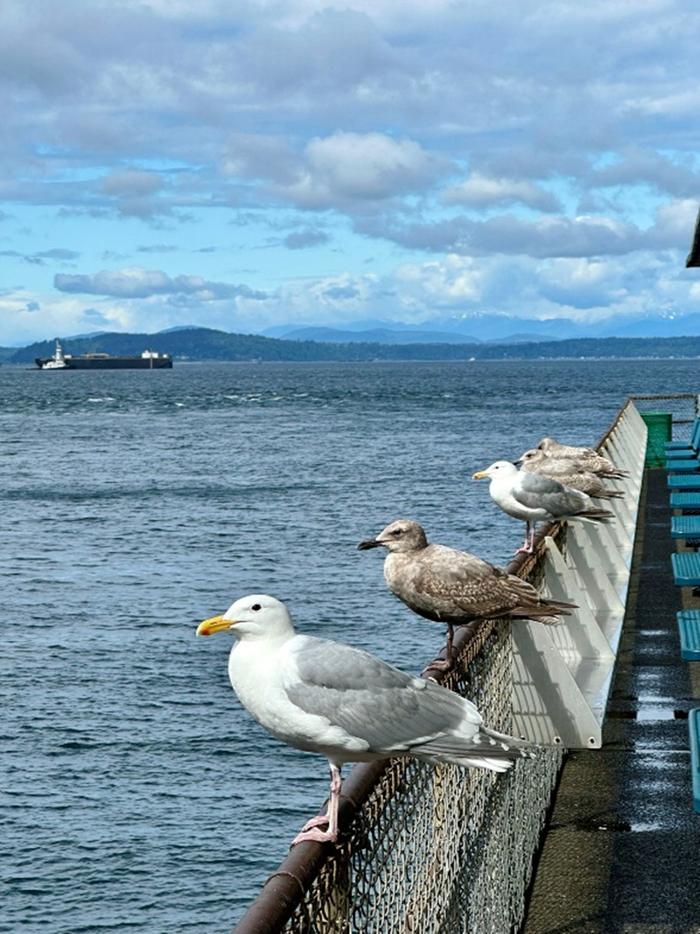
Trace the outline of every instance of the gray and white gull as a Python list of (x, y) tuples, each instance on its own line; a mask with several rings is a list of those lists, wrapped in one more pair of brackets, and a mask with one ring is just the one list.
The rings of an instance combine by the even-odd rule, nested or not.
[(560, 483), (571, 488), (587, 494), (590, 498), (611, 500), (624, 497), (624, 492), (606, 487), (601, 477), (585, 469), (582, 462), (572, 458), (550, 456), (540, 449), (531, 449), (523, 453), (515, 463), (521, 467), (522, 471), (529, 473), (538, 473), (556, 480)]
[(556, 480), (539, 474), (524, 472), (510, 461), (496, 461), (487, 468), (473, 474), (474, 479), (490, 478), (489, 492), (493, 501), (507, 514), (526, 523), (526, 534), (524, 542), (517, 552), (533, 553), (536, 522), (568, 519), (582, 519), (590, 521), (606, 521), (615, 517), (612, 512), (597, 507), (588, 495), (563, 485)]
[(474, 703), (430, 681), (406, 674), (365, 651), (340, 643), (296, 633), (285, 604), (270, 596), (253, 594), (235, 601), (224, 614), (202, 621), (196, 634), (204, 636), (229, 629), (237, 639), (228, 661), (229, 680), (245, 709), (271, 734), (292, 747), (324, 755), (329, 763), (331, 778), (327, 813), (306, 823), (292, 845), (305, 841), (332, 842), (337, 839), (342, 764), (349, 762), (409, 756), (432, 763), (443, 762), (501, 772), (508, 770), (515, 759), (533, 757), (536, 746), (486, 728)]
[(447, 656), (445, 664), (435, 663), (430, 667), (447, 668), (452, 664), (453, 627), (482, 619), (503, 618), (539, 619), (547, 623), (557, 622), (552, 618), (565, 613), (575, 605), (544, 599), (532, 584), (472, 554), (438, 544), (429, 544), (424, 529), (415, 520), (399, 519), (387, 526), (375, 538), (361, 542), (358, 546), (360, 550), (383, 547), (389, 550), (384, 562), (384, 578), (391, 592), (417, 614), (430, 620), (447, 624)]
[(567, 457), (576, 459), (586, 469), (601, 477), (618, 479), (630, 476), (629, 472), (618, 467), (608, 458), (598, 453), (595, 449), (588, 447), (580, 447), (562, 444), (549, 437), (545, 437), (538, 443), (537, 447), (551, 457)]

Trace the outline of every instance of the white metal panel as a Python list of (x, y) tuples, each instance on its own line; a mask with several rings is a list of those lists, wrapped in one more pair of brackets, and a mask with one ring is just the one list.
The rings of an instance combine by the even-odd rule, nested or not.
[(647, 427), (633, 403), (629, 403), (600, 451), (631, 475), (613, 485), (625, 491), (625, 498), (605, 502), (615, 517), (604, 524), (573, 522), (568, 524), (565, 551), (561, 552), (553, 540), (547, 538), (543, 591), (553, 598), (575, 602), (579, 607), (554, 626), (546, 626), (532, 620), (512, 624), (514, 663), (514, 722), (521, 736), (546, 744), (560, 744), (575, 748), (596, 748), (601, 745), (603, 720), (623, 621), (646, 453)]

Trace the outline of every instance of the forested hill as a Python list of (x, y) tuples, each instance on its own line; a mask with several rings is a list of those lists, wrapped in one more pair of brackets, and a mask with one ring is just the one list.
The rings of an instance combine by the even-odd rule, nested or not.
[[(64, 351), (75, 355), (90, 352), (137, 355), (147, 348), (172, 355), (175, 360), (210, 361), (310, 361), (437, 360), (461, 360), (473, 358), (478, 360), (533, 359), (539, 358), (688, 357), (700, 356), (700, 337), (579, 339), (511, 344), (426, 344), (334, 343), (277, 339), (253, 335), (232, 334), (207, 328), (190, 328), (150, 334), (106, 333), (87, 337), (63, 339)], [(5, 350), (4, 358), (10, 363), (32, 363), (35, 357), (50, 357), (54, 352), (55, 340), (46, 340), (16, 351)]]

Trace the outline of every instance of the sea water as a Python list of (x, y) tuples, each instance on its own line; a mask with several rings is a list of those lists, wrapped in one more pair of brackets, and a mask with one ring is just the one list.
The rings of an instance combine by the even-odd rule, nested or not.
[(195, 640), (195, 625), (249, 592), (268, 592), (286, 601), (300, 630), (364, 647), (415, 673), (443, 644), (443, 628), (414, 616), (388, 593), (382, 580), (382, 552), (357, 552), (356, 545), (399, 516), (418, 519), (433, 539), (505, 564), (524, 532), (490, 502), (486, 483), (473, 482), (470, 474), (499, 458), (514, 458), (547, 434), (570, 443), (592, 443), (601, 435), (628, 393), (697, 391), (698, 361), (533, 361), (508, 362), (333, 364), (177, 364), (172, 371), (45, 372), (0, 367), (3, 509), (0, 770), (0, 931), (15, 934), (101, 932), (190, 934), (228, 930), (287, 852), (289, 841), (327, 795), (326, 761), (282, 746), (257, 726), (241, 708), (227, 681), (228, 634)]

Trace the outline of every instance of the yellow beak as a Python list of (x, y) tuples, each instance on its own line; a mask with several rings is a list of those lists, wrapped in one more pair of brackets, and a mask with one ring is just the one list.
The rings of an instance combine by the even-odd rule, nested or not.
[(207, 636), (217, 632), (226, 630), (235, 625), (236, 620), (227, 620), (221, 614), (207, 619), (200, 623), (196, 631), (196, 636)]
[(488, 473), (484, 470), (480, 470), (482, 471), (478, 471), (473, 474), (473, 479), (478, 479), (476, 480), (483, 479), (487, 477), (488, 477)]

